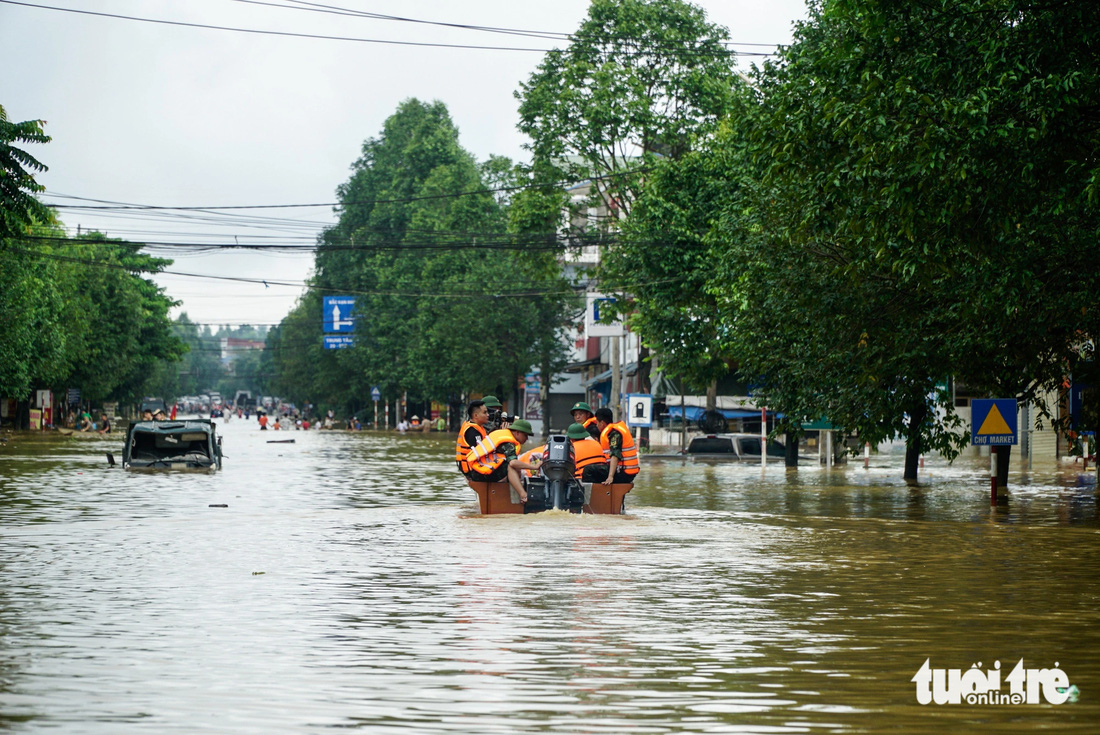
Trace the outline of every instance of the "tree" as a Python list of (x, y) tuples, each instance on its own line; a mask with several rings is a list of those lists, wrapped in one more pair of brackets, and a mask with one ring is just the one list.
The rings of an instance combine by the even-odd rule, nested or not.
[[(567, 50), (552, 50), (516, 95), (520, 102), (520, 129), (531, 137), (538, 181), (576, 181), (591, 177), (587, 205), (602, 203), (610, 217), (592, 228), (604, 232), (618, 229), (621, 219), (630, 214), (657, 160), (679, 159), (715, 130), (720, 119), (726, 114), (739, 83), (725, 28), (708, 23), (702, 9), (681, 0), (595, 0)], [(631, 290), (636, 283), (651, 283), (649, 269), (634, 267), (639, 248), (626, 246), (604, 250), (598, 271), (605, 288), (631, 295), (620, 303), (639, 312), (631, 320), (643, 338), (639, 373), (647, 376), (649, 340), (676, 348), (684, 335), (664, 337), (655, 326), (657, 322), (669, 323), (668, 301), (650, 302), (651, 289), (642, 297)], [(671, 357), (670, 368), (690, 369), (690, 379), (700, 378), (696, 360)], [(664, 266), (658, 266), (658, 284), (668, 285)], [(704, 373), (714, 372), (714, 360), (703, 357)], [(691, 310), (686, 298), (680, 298), (676, 309)]]
[(135, 401), (140, 399), (159, 361), (177, 362), (187, 347), (174, 332), (167, 312), (176, 304), (153, 280), (140, 275), (158, 273), (172, 262), (140, 252), (143, 245), (105, 237), (99, 233), (87, 233), (81, 237), (63, 242), (63, 252), (57, 255), (64, 270), (62, 292), (65, 308), (67, 374), (56, 379), (58, 384), (81, 386), (83, 397), (93, 401)]
[(50, 211), (32, 195), (45, 189), (34, 180), (34, 173), (44, 172), (48, 169), (34, 157), (13, 144), (46, 143), (51, 140), (43, 131), (44, 121), (36, 120), (13, 123), (8, 120), (5, 109), (0, 104), (0, 240), (23, 234), (30, 225), (50, 223), (53, 219)]
[[(413, 398), (457, 401), (465, 392), (508, 390), (536, 359), (541, 326), (529, 299), (552, 292), (558, 285), (541, 248), (526, 249), (527, 241), (508, 232), (507, 197), (497, 198), (487, 189), (485, 176), (495, 184), (514, 178), (508, 160), (495, 157), (480, 166), (458, 143), (458, 133), (443, 103), (406, 100), (386, 122), (380, 137), (366, 141), (349, 180), (337, 190), (342, 204), (339, 222), (322, 235), (310, 291), (283, 325), (272, 345), (281, 381), (292, 374), (298, 390), (308, 385), (319, 400), (349, 406), (365, 400), (371, 386), (378, 385), (388, 399), (408, 391)], [(355, 345), (349, 349), (320, 351), (320, 300), (322, 294), (345, 294), (357, 297)], [(298, 355), (286, 350), (291, 340), (301, 347)]]
[(711, 290), (724, 302), (731, 343), (752, 371), (765, 377), (767, 395), (796, 417), (823, 414), (871, 439), (899, 432), (909, 439), (905, 476), (916, 477), (916, 455), (929, 444), (951, 457), (967, 440), (953, 417), (953, 406), (930, 398), (948, 373), (992, 393), (1028, 400), (1059, 385), (1070, 367), (1089, 368), (1087, 345), (1098, 331), (1092, 279), (1098, 265), (1096, 191), (1100, 108), (1096, 38), (1100, 9), (1096, 4), (974, 0), (925, 4), (839, 0), (814, 5), (793, 46), (757, 77), (759, 107), (742, 125), (723, 136), (721, 146), (750, 195), (725, 207), (714, 236), (724, 243), (725, 255)]
[(515, 95), (520, 102), (520, 130), (531, 138), (530, 150), (541, 165), (551, 167), (566, 181), (601, 176), (594, 192), (612, 212), (628, 213), (644, 179), (642, 173), (658, 157), (678, 157), (690, 149), (693, 140), (712, 131), (727, 109), (735, 84), (734, 55), (723, 43), (729, 40), (726, 29), (708, 22), (702, 9), (681, 0), (592, 0), (587, 17), (565, 50), (552, 50)]
[(0, 396), (24, 397), (59, 356), (62, 347), (59, 319), (61, 304), (54, 284), (56, 273), (53, 263), (21, 251), (14, 239), (53, 222), (51, 212), (33, 196), (44, 188), (34, 180), (34, 174), (47, 168), (31, 155), (12, 144), (45, 143), (51, 139), (42, 131), (43, 122), (37, 120), (15, 123), (9, 122), (4, 108), (0, 105)]
[(651, 349), (660, 355), (662, 371), (680, 378), (699, 391), (707, 388), (728, 373), (732, 355), (724, 349), (717, 300), (706, 288), (713, 273), (714, 257), (706, 236), (716, 206), (732, 196), (730, 188), (737, 185), (715, 169), (715, 156), (703, 150), (658, 164), (624, 226), (624, 231), (602, 260), (600, 274), (604, 287), (631, 295), (623, 310), (628, 313), (630, 326)]

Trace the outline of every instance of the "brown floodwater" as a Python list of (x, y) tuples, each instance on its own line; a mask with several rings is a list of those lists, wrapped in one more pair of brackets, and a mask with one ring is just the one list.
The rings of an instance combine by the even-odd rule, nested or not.
[[(105, 452), (121, 457), (121, 438), (71, 439), (16, 436), (0, 450), (0, 729), (12, 732), (146, 733), (317, 733), (351, 729), (374, 733), (931, 732), (1096, 732), (1100, 726), (1100, 514), (1094, 485), (1078, 466), (1049, 464), (1011, 473), (1011, 503), (990, 509), (985, 459), (929, 460), (918, 487), (901, 482), (902, 454), (893, 451), (837, 468), (647, 460), (623, 518), (561, 514), (479, 517), (473, 495), (455, 471), (450, 437), (330, 432), (259, 432), (254, 422), (234, 420), (224, 427), (225, 468), (216, 474), (137, 474), (106, 466)], [(1004, 668), (1060, 668), (1081, 693), (1075, 703), (919, 705), (912, 679), (928, 658), (933, 669)]]

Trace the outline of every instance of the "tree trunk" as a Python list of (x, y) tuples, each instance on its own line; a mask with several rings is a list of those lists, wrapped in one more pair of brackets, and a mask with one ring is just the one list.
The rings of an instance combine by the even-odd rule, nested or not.
[(921, 429), (928, 416), (928, 406), (923, 404), (909, 411), (910, 421), (907, 436), (905, 462), (903, 478), (907, 480), (917, 481), (919, 460), (923, 450), (921, 436)]
[(707, 387), (706, 398), (706, 411), (715, 411), (717, 402), (717, 380), (713, 380)]
[(798, 467), (798, 439), (794, 433), (788, 431), (785, 434), (785, 467)]
[[(648, 348), (639, 342), (637, 369), (637, 392), (644, 394), (652, 394), (651, 378), (652, 372), (652, 364), (648, 358), (650, 354)], [(650, 428), (642, 428), (640, 434), (639, 448), (644, 448), (649, 446), (650, 432)], [(653, 416), (654, 424), (657, 417)]]
[(651, 353), (645, 345), (639, 344), (637, 368), (637, 392), (647, 394), (651, 393), (651, 381), (652, 363), (647, 359)]
[(609, 403), (609, 407), (613, 413), (613, 420), (617, 422), (620, 418), (621, 369), (620, 362), (620, 337), (611, 337), (610, 352), (609, 359), (612, 372), (611, 377), (611, 387)]
[(540, 385), (539, 392), (540, 410), (542, 418), (542, 428), (541, 437), (544, 444), (547, 442), (550, 431), (549, 390), (552, 377), (550, 359), (548, 355), (543, 355), (540, 367)]

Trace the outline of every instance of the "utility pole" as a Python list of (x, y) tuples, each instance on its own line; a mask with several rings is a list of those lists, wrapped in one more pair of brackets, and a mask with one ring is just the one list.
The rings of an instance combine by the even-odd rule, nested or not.
[(621, 336), (610, 337), (611, 341), (610, 360), (612, 373), (611, 376), (611, 391), (610, 402), (614, 421), (617, 422), (620, 417), (621, 370), (620, 359), (620, 344)]

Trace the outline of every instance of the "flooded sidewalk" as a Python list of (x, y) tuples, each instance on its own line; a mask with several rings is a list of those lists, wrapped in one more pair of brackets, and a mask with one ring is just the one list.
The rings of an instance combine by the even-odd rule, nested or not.
[[(223, 423), (225, 468), (215, 474), (135, 474), (106, 466), (105, 452), (121, 455), (121, 436), (99, 440), (20, 439), (0, 449), (0, 722), (11, 732), (316, 733), (351, 727), (373, 733), (662, 732), (1029, 732), (1041, 728), (1091, 734), (1100, 720), (1100, 518), (1094, 486), (1069, 464), (1012, 473), (1008, 506), (989, 508), (987, 460), (929, 461), (917, 487), (901, 481), (901, 456), (888, 453), (836, 468), (670, 460), (646, 460), (624, 517), (562, 514), (480, 517), (474, 497), (454, 468), (452, 436), (334, 432), (260, 432), (252, 421)], [(914, 677), (928, 659), (932, 669), (990, 669), (999, 661), (1003, 681), (1021, 658), (1028, 669), (1061, 669), (1082, 694), (1066, 704), (919, 704)]]

